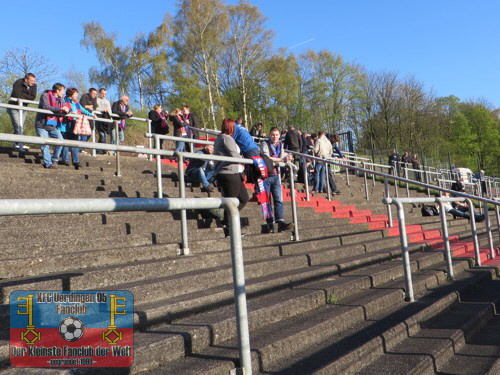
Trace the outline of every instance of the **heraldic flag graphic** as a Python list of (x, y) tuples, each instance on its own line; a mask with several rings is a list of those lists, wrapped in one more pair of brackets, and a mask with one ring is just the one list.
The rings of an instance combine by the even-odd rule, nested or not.
[(15, 367), (50, 367), (54, 368), (67, 367), (128, 367), (132, 365), (134, 348), (133, 331), (133, 294), (127, 291), (97, 291), (93, 290), (63, 291), (46, 290), (42, 291), (32, 290), (13, 291), (10, 295), (10, 362)]

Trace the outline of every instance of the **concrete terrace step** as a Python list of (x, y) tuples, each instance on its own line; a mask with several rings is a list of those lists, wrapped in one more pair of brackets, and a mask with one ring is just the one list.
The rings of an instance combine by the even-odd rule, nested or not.
[[(254, 370), (257, 374), (259, 370), (265, 373), (275, 373), (273, 367), (278, 364), (291, 363), (289, 359), (295, 360), (308, 348), (330, 337), (334, 337), (349, 328), (354, 324), (366, 324), (366, 320), (375, 315), (377, 311), (383, 310), (384, 305), (376, 302), (388, 298), (394, 302), (391, 306), (399, 306), (403, 305), (401, 288), (368, 289), (355, 296), (350, 293), (350, 297), (342, 298), (334, 302), (331, 298), (328, 298), (331, 302), (327, 304), (327, 292), (322, 284), (318, 285), (314, 283), (295, 288), (299, 291), (317, 291), (318, 295), (315, 304), (320, 303), (316, 308), (309, 308), (298, 315), (289, 316), (284, 319), (274, 319), (274, 314), (267, 314), (264, 322), (257, 317), (253, 317), (257, 312), (249, 311), (252, 330), (252, 339), (251, 343), (254, 353), (260, 353), (258, 361), (254, 356)], [(216, 313), (209, 317), (203, 316), (203, 321), (209, 321), (215, 340), (210, 348), (202, 351), (198, 355), (217, 358), (237, 360), (237, 353), (234, 340), (221, 341), (225, 338), (217, 335), (219, 325)], [(436, 277), (429, 274), (420, 279), (416, 282), (428, 286), (437, 285)], [(364, 299), (364, 303), (351, 304), (349, 298)], [(191, 324), (195, 325), (201, 316), (186, 320)], [(366, 306), (370, 306), (371, 315), (366, 316), (363, 311)], [(300, 370), (297, 374), (312, 373), (310, 368)], [(272, 310), (284, 314), (283, 309), (276, 307)], [(349, 282), (344, 280), (345, 286), (348, 287)], [(388, 285), (395, 285), (396, 281), (389, 283)], [(336, 285), (330, 281), (330, 287)], [(222, 330), (223, 325), (219, 331), (225, 332), (228, 330)], [(396, 282), (401, 283), (401, 278)], [(355, 280), (350, 281), (355, 284)], [(425, 290), (425, 286), (420, 289)]]
[[(393, 374), (410, 373), (416, 369), (423, 373), (431, 373), (440, 372), (449, 363), (456, 368), (455, 359), (455, 353), (461, 351), (470, 340), (471, 336), (478, 336), (477, 332), (483, 327), (495, 316), (494, 305), (499, 299), (498, 293), (499, 281), (495, 280), (490, 282), (479, 290), (461, 294), (461, 299), (443, 313), (421, 324), (420, 330), (411, 335), (396, 346), (389, 348), (385, 354), (374, 362), (369, 364), (360, 374)], [(490, 368), (485, 368), (485, 361), (481, 361), (477, 364), (472, 365), (475, 361), (470, 357), (471, 364), (466, 368), (476, 370), (470, 373), (484, 373)], [(492, 351), (498, 357), (500, 353), (499, 347)], [(491, 357), (487, 362), (491, 366), (494, 362)], [(500, 340), (496, 336), (495, 345), (500, 344)]]

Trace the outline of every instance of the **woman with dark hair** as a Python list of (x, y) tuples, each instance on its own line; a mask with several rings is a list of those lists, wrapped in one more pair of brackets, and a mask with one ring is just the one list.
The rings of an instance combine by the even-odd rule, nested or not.
[[(238, 207), (240, 211), (245, 206), (249, 199), (248, 193), (243, 181), (244, 165), (234, 162), (218, 161), (215, 166), (215, 174), (218, 185), (221, 188), (223, 197), (231, 197), (238, 198), (240, 203)], [(235, 130), (235, 121), (229, 118), (223, 120), (221, 128), (221, 132), (218, 136), (214, 144), (214, 155), (233, 157), (236, 158), (241, 158), (240, 154), (240, 150), (233, 137)], [(226, 212), (224, 214), (224, 225), (228, 225), (228, 218)], [(227, 228), (225, 228), (226, 236), (228, 233)]]
[[(170, 117), (169, 115), (169, 120), (173, 123), (174, 129), (174, 136), (177, 137), (187, 138), (188, 123), (185, 122), (180, 109), (177, 108), (172, 111)], [(175, 151), (184, 152), (185, 150), (185, 146), (186, 142), (182, 141), (176, 141), (176, 146)]]
[[(75, 88), (68, 88), (66, 91), (66, 96), (64, 100), (65, 106), (69, 109), (69, 113), (81, 114), (95, 117), (97, 117), (80, 105), (78, 101), (78, 97), (79, 91)], [(73, 130), (76, 123), (76, 118), (70, 117), (66, 117), (65, 120), (61, 125), (60, 131), (64, 139), (73, 140), (81, 140), (79, 135), (74, 134)], [(80, 148), (76, 147), (71, 147), (71, 151), (72, 163), (76, 170), (80, 168), (79, 157)], [(63, 162), (69, 166), (68, 147), (63, 147), (61, 155)]]
[[(162, 107), (160, 104), (156, 104), (153, 109), (148, 113), (148, 117), (151, 121), (151, 126), (152, 132), (156, 134), (165, 135), (169, 133), (169, 126), (167, 121), (166, 116), (168, 116), (168, 112), (162, 113)], [(163, 141), (161, 138), (159, 142), (160, 149), (162, 149)]]

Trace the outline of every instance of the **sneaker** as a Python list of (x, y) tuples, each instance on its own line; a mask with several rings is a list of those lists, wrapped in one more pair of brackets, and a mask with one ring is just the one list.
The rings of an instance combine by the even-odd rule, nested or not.
[(48, 166), (43, 166), (47, 169), (57, 169), (57, 166), (54, 164), (52, 164)]
[(279, 221), (278, 224), (278, 230), (279, 232), (291, 229), (293, 225), (292, 223), (286, 223), (283, 221)]
[(75, 170), (79, 170), (81, 167), (82, 166), (78, 163), (74, 163), (73, 165), (74, 165)]
[(25, 145), (23, 145), (23, 149), (26, 151), (30, 149), (31, 148)]
[(338, 190), (334, 192), (335, 194), (339, 195), (342, 193)]

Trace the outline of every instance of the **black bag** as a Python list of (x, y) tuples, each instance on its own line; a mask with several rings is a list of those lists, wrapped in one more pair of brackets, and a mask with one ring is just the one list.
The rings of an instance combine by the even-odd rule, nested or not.
[(422, 205), (421, 210), (422, 216), (435, 216), (439, 215), (438, 209), (434, 206), (424, 205)]

